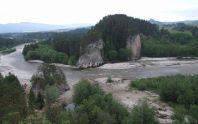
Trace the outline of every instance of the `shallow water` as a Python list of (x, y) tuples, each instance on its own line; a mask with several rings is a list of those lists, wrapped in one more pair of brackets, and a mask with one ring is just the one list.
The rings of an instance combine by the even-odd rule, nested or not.
[[(183, 74), (198, 74), (198, 61), (196, 60), (190, 61), (189, 63), (181, 64), (164, 65), (163, 62), (165, 63), (173, 61), (172, 59), (168, 60), (169, 59), (161, 59), (161, 62), (158, 58), (157, 60), (153, 59), (147, 59), (143, 58), (142, 61), (140, 59), (139, 63), (143, 63), (145, 65), (143, 66), (135, 66), (131, 68), (125, 69), (111, 69), (93, 68), (82, 70), (76, 69), (69, 67), (63, 67), (59, 66), (59, 68), (61, 68), (65, 74), (67, 78), (68, 82), (75, 82), (82, 78), (88, 78), (92, 79), (101, 77), (105, 77), (109, 76), (116, 77), (133, 80), (139, 78), (153, 77), (162, 75)], [(4, 75), (8, 73), (9, 72), (13, 73), (18, 76), (20, 80), (26, 79), (30, 79), (31, 77), (36, 71), (40, 63), (34, 63), (25, 61), (22, 54), (22, 50), (24, 46), (25, 45), (18, 45), (20, 46), (16, 46), (16, 51), (12, 53), (5, 55), (1, 55), (0, 58), (0, 72), (4, 74)], [(153, 62), (152, 64), (148, 64), (148, 63)], [(180, 62), (179, 59), (178, 62)], [(138, 63), (137, 61), (136, 64)]]

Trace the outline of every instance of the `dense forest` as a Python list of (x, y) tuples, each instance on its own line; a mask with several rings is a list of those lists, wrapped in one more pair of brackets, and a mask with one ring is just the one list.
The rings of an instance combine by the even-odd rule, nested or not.
[(13, 47), (19, 44), (25, 43), (29, 41), (24, 40), (20, 40), (11, 38), (0, 37), (0, 49), (4, 49)]
[(143, 43), (142, 52), (142, 56), (153, 57), (187, 57), (185, 56), (197, 57), (198, 55), (198, 34), (198, 27), (188, 26), (184, 24), (175, 24), (173, 25), (165, 25), (164, 28), (161, 29), (158, 35), (151, 37), (142, 36), (142, 45)]
[(97, 38), (102, 38), (104, 42), (104, 47), (103, 51), (104, 55), (104, 58), (106, 62), (111, 61), (109, 62), (120, 61), (124, 61), (129, 60), (131, 54), (129, 50), (126, 47), (126, 41), (129, 36), (132, 36), (140, 33), (144, 35), (149, 36), (157, 35), (159, 31), (157, 25), (152, 24), (147, 21), (135, 18), (120, 14), (115, 14), (117, 15), (112, 15), (106, 16), (101, 20), (90, 30), (85, 38), (82, 43), (85, 45), (91, 42), (92, 41), (99, 39)]
[(59, 33), (57, 34), (53, 37), (51, 37), (44, 41), (39, 43), (34, 44), (30, 44), (26, 45), (25, 46), (23, 50), (23, 54), (26, 60), (37, 59), (45, 61), (43, 62), (52, 63), (60, 63), (72, 65), (75, 65), (80, 54), (80, 44), (81, 40), (84, 35), (90, 29), (88, 28), (81, 28), (83, 29), (78, 29), (66, 32)]

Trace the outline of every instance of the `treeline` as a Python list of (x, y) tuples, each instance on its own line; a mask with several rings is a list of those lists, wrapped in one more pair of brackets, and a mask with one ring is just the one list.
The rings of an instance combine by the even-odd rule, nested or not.
[(197, 123), (198, 121), (198, 82), (198, 75), (192, 76), (187, 76), (177, 75), (175, 76), (169, 76), (153, 78), (137, 80), (138, 81), (132, 81), (131, 84), (132, 89), (134, 87), (140, 90), (150, 90), (159, 94), (161, 99), (164, 101), (172, 103), (172, 105), (175, 109), (175, 116), (174, 116), (176, 120), (175, 123), (183, 123), (187, 120), (183, 119), (187, 116), (185, 115), (189, 115), (191, 116), (187, 118), (190, 123)]
[(47, 45), (37, 44), (28, 44), (30, 45), (25, 45), (24, 49), (23, 50), (23, 54), (26, 60), (41, 60), (48, 63), (59, 63), (66, 64), (75, 65), (76, 61), (76, 58), (74, 56), (70, 56), (70, 57), (66, 54), (62, 52), (58, 52), (54, 50), (51, 46)]
[(15, 39), (8, 38), (0, 37), (0, 50), (2, 50), (13, 47), (19, 44), (25, 43), (28, 41)]
[(183, 23), (177, 23), (179, 24), (175, 24), (171, 27), (173, 27), (173, 30), (181, 31), (185, 32), (183, 31), (190, 31), (191, 32), (193, 37), (198, 37), (198, 27), (194, 26), (190, 26)]
[(191, 32), (180, 32), (172, 31), (172, 32), (166, 29), (162, 29), (159, 34), (159, 35), (151, 37), (143, 36), (142, 37), (142, 56), (153, 57), (187, 57), (185, 56), (197, 57), (198, 55), (198, 40), (197, 42), (198, 38), (193, 36), (192, 36)]
[(3, 124), (15, 124), (27, 116), (28, 110), (27, 104), (26, 101), (25, 92), (22, 86), (21, 86), (19, 81), (15, 75), (9, 74), (8, 76), (4, 77), (1, 75), (0, 76), (0, 123)]
[(88, 30), (87, 28), (83, 29), (78, 29), (67, 32), (61, 33), (57, 33), (55, 36), (44, 41), (36, 44), (32, 44), (26, 45), (25, 46), (23, 50), (23, 54), (26, 60), (30, 60), (34, 59), (43, 60), (44, 62), (51, 63), (60, 63), (64, 64), (75, 65), (80, 54), (80, 46), (81, 40), (84, 35)]

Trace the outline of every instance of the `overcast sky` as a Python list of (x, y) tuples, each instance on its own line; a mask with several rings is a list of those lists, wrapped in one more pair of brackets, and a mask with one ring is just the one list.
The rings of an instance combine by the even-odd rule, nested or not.
[(143, 19), (150, 19), (150, 18), (161, 21), (168, 21), (191, 20), (198, 20), (198, 0), (0, 0), (0, 23), (4, 23), (27, 22), (31, 22), (51, 24), (69, 24), (86, 23), (95, 24), (106, 15), (119, 13)]

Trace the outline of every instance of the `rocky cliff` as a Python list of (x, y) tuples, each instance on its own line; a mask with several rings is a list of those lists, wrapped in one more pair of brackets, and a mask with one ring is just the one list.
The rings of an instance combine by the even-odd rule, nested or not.
[(133, 36), (132, 35), (127, 38), (127, 48), (131, 50), (132, 54), (131, 55), (131, 60), (136, 60), (140, 58), (141, 48), (141, 44), (140, 35), (138, 34)]
[(104, 41), (101, 39), (100, 39), (96, 41), (91, 43), (88, 45), (87, 46), (84, 51), (85, 51), (84, 54), (81, 55), (79, 59), (77, 64), (78, 68), (83, 68), (96, 67), (102, 64), (104, 63), (102, 62), (104, 62), (102, 57), (101, 50), (102, 50), (104, 45)]

